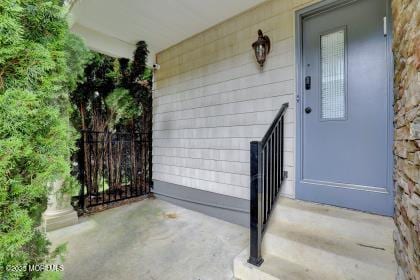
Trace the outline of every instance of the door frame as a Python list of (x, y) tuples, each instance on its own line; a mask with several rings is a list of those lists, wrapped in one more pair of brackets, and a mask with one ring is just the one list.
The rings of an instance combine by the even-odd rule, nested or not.
[[(302, 156), (303, 146), (302, 136), (303, 128), (303, 102), (302, 102), (304, 74), (303, 69), (303, 31), (302, 33), (303, 20), (308, 17), (316, 15), (326, 11), (335, 9), (339, 7), (351, 4), (360, 0), (324, 0), (295, 11), (295, 37), (296, 93), (296, 144), (295, 169), (296, 173), (295, 178), (295, 199), (303, 199), (298, 195), (299, 183), (303, 180), (302, 168), (303, 160)], [(388, 123), (387, 144), (388, 148), (387, 163), (387, 189), (394, 198), (393, 177), (393, 171), (394, 167), (393, 156), (393, 139), (394, 131), (393, 120), (394, 116), (393, 103), (394, 94), (393, 93), (393, 85), (394, 71), (392, 47), (393, 34), (392, 33), (392, 23), (391, 0), (386, 0), (386, 26), (387, 36), (386, 40), (387, 58), (387, 85)]]

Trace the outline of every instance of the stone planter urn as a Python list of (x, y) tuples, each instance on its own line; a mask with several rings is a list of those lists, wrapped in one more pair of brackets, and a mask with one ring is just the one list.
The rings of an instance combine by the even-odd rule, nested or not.
[(78, 223), (78, 218), (77, 213), (70, 204), (71, 200), (71, 196), (67, 194), (62, 194), (60, 191), (65, 180), (57, 180), (51, 184), (51, 192), (48, 197), (48, 203), (47, 210), (43, 213), (42, 222), (42, 227), (46, 232), (61, 228), (73, 225)]

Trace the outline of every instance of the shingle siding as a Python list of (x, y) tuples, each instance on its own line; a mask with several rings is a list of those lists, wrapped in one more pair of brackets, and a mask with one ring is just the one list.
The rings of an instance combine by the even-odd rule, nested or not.
[[(293, 198), (294, 194), (295, 98), (294, 11), (308, 1), (275, 0), (267, 2), (224, 22), (158, 54), (157, 61), (161, 66), (155, 77), (156, 86), (153, 102), (153, 179), (240, 198), (249, 199), (249, 141), (261, 139), (282, 104), (289, 101), (289, 109), (286, 117), (285, 134), (285, 163), (289, 176), (282, 190), (283, 194)], [(256, 62), (251, 45), (257, 37), (257, 29), (262, 29), (272, 40), (272, 49), (262, 71)]]

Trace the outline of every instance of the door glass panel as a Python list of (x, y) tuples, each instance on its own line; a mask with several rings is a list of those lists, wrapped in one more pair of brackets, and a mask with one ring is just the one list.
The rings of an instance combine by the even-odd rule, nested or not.
[(321, 35), (321, 119), (326, 120), (331, 120), (344, 119), (346, 114), (345, 109), (345, 60), (345, 30), (344, 29), (323, 35)]

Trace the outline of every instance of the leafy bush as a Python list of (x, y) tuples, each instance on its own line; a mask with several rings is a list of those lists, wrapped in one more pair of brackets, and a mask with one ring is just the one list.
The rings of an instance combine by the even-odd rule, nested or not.
[(105, 100), (105, 102), (109, 109), (109, 128), (114, 128), (118, 124), (123, 124), (127, 122), (140, 116), (141, 114), (141, 104), (136, 103), (136, 102), (127, 89), (117, 88), (109, 94)]
[(69, 156), (74, 148), (75, 134), (69, 125), (68, 118), (70, 111), (68, 92), (73, 91), (78, 81), (83, 75), (84, 65), (90, 55), (80, 40), (69, 32), (65, 12), (59, 0), (0, 0), (0, 222), (0, 279), (30, 279), (40, 276), (36, 273), (21, 271), (8, 271), (5, 267), (13, 265), (38, 264), (48, 261), (48, 248), (49, 244), (44, 235), (38, 228), (41, 220), (41, 213), (45, 210), (48, 191), (47, 184), (59, 178), (69, 178), (70, 171)]
[(147, 45), (144, 41), (139, 41), (135, 50), (132, 61), (125, 58), (117, 59), (100, 53), (92, 52), (92, 56), (85, 68), (85, 79), (83, 83), (78, 84), (76, 89), (71, 94), (71, 101), (75, 109), (71, 118), (74, 126), (79, 130), (131, 132), (146, 132), (144, 120), (145, 116), (144, 111), (148, 111), (149, 115), (146, 117), (151, 120), (151, 104), (152, 70), (146, 64), (148, 54)]

